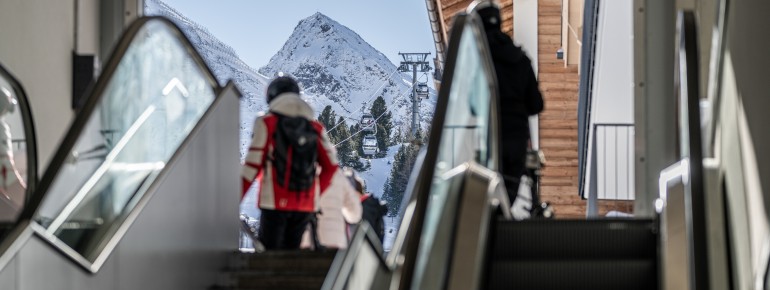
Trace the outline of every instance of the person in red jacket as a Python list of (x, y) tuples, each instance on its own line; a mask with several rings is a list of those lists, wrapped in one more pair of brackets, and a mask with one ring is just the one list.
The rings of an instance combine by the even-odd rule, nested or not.
[[(299, 249), (302, 235), (311, 219), (317, 210), (317, 200), (321, 193), (330, 185), (332, 177), (338, 168), (335, 149), (330, 142), (323, 125), (314, 118), (314, 110), (300, 98), (300, 87), (293, 78), (281, 75), (271, 82), (267, 90), (267, 100), (270, 111), (256, 119), (251, 144), (242, 169), (242, 198), (255, 180), (259, 181), (258, 206), (261, 210), (259, 237), (266, 249)], [(315, 144), (315, 149), (312, 153), (299, 147), (303, 144)], [(300, 123), (299, 127), (290, 127), (291, 122)], [(302, 129), (310, 131), (310, 135), (302, 135)], [(308, 183), (297, 179), (307, 179)]]

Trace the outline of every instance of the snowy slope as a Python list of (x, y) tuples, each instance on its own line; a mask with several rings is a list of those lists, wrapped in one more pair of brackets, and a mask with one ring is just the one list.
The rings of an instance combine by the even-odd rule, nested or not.
[[(408, 128), (411, 117), (411, 103), (409, 94), (411, 90), (411, 75), (399, 73), (386, 56), (371, 46), (356, 33), (343, 25), (320, 13), (315, 14), (299, 22), (280, 51), (271, 58), (270, 62), (258, 71), (249, 66), (238, 57), (233, 48), (217, 39), (204, 27), (194, 22), (160, 0), (144, 0), (145, 15), (159, 15), (168, 18), (176, 24), (191, 41), (212, 70), (219, 82), (223, 84), (232, 79), (244, 95), (241, 104), (241, 151), (243, 155), (250, 139), (254, 119), (258, 113), (267, 109), (264, 92), (269, 79), (279, 71), (288, 73), (298, 78), (304, 90), (304, 97), (318, 113), (327, 105), (331, 105), (338, 115), (347, 117), (350, 126), (360, 118), (363, 105), (368, 110), (376, 96), (382, 96), (391, 110), (396, 127)], [(385, 158), (371, 160), (371, 170), (362, 173), (370, 192), (379, 197), (383, 194), (384, 184), (390, 172), (392, 159), (398, 148), (392, 146)], [(430, 98), (421, 101), (421, 127), (426, 128), (432, 119), (436, 97), (435, 92), (431, 91)], [(244, 198), (242, 210), (255, 217), (259, 212), (255, 209), (256, 199), (253, 190)]]
[(240, 59), (232, 47), (224, 43), (211, 34), (206, 28), (192, 21), (167, 4), (160, 0), (145, 0), (145, 15), (150, 15), (164, 16), (176, 24), (190, 40), (211, 69), (220, 84), (224, 85), (227, 81), (232, 79), (244, 96), (241, 102), (241, 117), (242, 147), (244, 148), (249, 145), (244, 143), (251, 139), (246, 137), (251, 135), (253, 121), (257, 113), (265, 108), (264, 91), (269, 79), (259, 73)]

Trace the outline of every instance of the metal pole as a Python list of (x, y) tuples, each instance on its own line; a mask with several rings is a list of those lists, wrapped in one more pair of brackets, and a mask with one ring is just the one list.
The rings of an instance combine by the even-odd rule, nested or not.
[(416, 135), (418, 126), (418, 113), (419, 108), (418, 103), (419, 102), (416, 90), (417, 90), (417, 64), (412, 64), (413, 69), (412, 92), (412, 126), (411, 131), (412, 139), (416, 139)]
[(591, 172), (589, 190), (588, 204), (587, 209), (587, 218), (594, 218), (598, 216), (598, 174), (597, 141), (597, 128), (598, 127), (594, 126), (592, 142), (591, 155), (592, 162), (588, 165), (591, 166)]
[(675, 1), (634, 0), (634, 22), (635, 35), (634, 39), (635, 99), (634, 107), (635, 113), (635, 163), (636, 171), (634, 217), (652, 217), (654, 213), (653, 204), (658, 195), (657, 188), (659, 174), (663, 169), (677, 161), (677, 106), (674, 94), (675, 34)]

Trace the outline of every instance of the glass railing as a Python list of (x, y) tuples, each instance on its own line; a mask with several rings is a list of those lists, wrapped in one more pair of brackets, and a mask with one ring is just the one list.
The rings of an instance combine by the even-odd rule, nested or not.
[[(461, 179), (450, 177), (460, 173), (453, 174), (449, 169), (458, 170), (458, 165), (469, 162), (474, 162), (491, 169), (496, 169), (496, 154), (492, 154), (497, 141), (495, 132), (497, 121), (496, 114), (492, 113), (496, 108), (495, 78), (487, 50), (485, 37), (480, 23), (475, 14), (469, 14), (455, 24), (452, 31), (459, 31), (460, 35), (452, 35), (451, 39), (460, 41), (454, 45), (450, 44), (449, 51), (457, 51), (452, 70), (447, 69), (446, 77), (451, 77), (446, 115), (453, 118), (447, 118), (441, 126), (433, 125), (434, 130), (441, 128), (437, 158), (424, 219), (412, 285), (412, 289), (443, 289), (450, 261), (455, 223), (453, 218), (457, 214), (457, 207), (461, 190), (460, 185), (453, 182)], [(454, 60), (450, 55), (449, 60)]]
[[(491, 211), (490, 193), (505, 195), (495, 171), (498, 166), (498, 126), (496, 81), (481, 23), (475, 13), (455, 15), (442, 86), (437, 103), (427, 148), (416, 163), (404, 196), (409, 199), (402, 206), (404, 217), (397, 237), (385, 262), (372, 253), (375, 244), (362, 233), (352, 240), (349, 250), (338, 253), (323, 289), (444, 289), (452, 262), (453, 245), (461, 223), (455, 219), (462, 202), (474, 202), (475, 217), (472, 222), (482, 243), (486, 238), (485, 230)], [(468, 176), (477, 180), (470, 188), (479, 192), (468, 192)]]
[(390, 280), (392, 276), (391, 270), (387, 265), (382, 255), (382, 248), (377, 235), (368, 223), (363, 222), (356, 230), (350, 243), (350, 247), (343, 251), (339, 251), (336, 256), (321, 290), (344, 290), (363, 289), (378, 290), (390, 289)]
[(34, 127), (27, 97), (21, 85), (4, 67), (0, 64), (0, 242), (4, 239), (9, 231), (16, 225), (22, 212), (28, 204), (37, 182), (37, 159)]
[(124, 34), (104, 72), (95, 85), (81, 112), (77, 116), (42, 180), (38, 191), (46, 194), (33, 218), (41, 227), (41, 235), (92, 272), (97, 270), (135, 217), (142, 201), (149, 197), (156, 181), (212, 104), (221, 89), (202, 60), (176, 26), (163, 18), (145, 18), (137, 21)]

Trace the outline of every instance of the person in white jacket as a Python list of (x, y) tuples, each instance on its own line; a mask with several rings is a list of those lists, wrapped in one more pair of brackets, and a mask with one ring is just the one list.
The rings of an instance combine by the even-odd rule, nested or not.
[[(321, 196), (319, 200), (320, 212), (317, 216), (317, 227), (316, 231), (319, 244), (325, 248), (336, 249), (343, 249), (347, 248), (349, 240), (348, 233), (348, 224), (355, 224), (361, 221), (362, 215), (362, 208), (358, 192), (353, 188), (349, 180), (346, 176), (343, 170), (337, 170), (332, 178), (331, 184)], [(302, 248), (312, 248), (312, 229), (308, 229), (303, 237)]]

